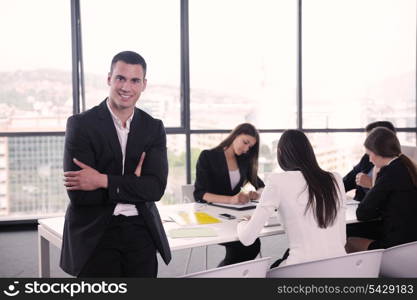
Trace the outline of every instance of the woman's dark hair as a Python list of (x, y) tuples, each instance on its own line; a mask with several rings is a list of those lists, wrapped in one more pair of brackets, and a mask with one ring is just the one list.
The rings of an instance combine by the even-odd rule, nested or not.
[(332, 173), (322, 170), (318, 164), (312, 147), (308, 139), (304, 133), (298, 130), (285, 130), (278, 143), (277, 152), (278, 163), (284, 171), (301, 171), (307, 183), (309, 197), (305, 212), (305, 214), (310, 207), (320, 228), (325, 228), (334, 223), (340, 203), (338, 201), (337, 182)]
[(383, 127), (376, 127), (369, 133), (363, 145), (369, 150), (376, 154), (385, 158), (392, 158), (398, 156), (401, 161), (407, 169), (414, 185), (417, 186), (417, 168), (414, 162), (406, 155), (401, 153), (401, 147), (398, 139), (394, 132)]
[(226, 148), (230, 147), (233, 142), (238, 136), (243, 134), (251, 136), (255, 138), (256, 142), (249, 150), (245, 155), (248, 159), (250, 164), (250, 172), (249, 181), (256, 189), (259, 188), (258, 183), (257, 177), (258, 169), (259, 143), (260, 139), (258, 131), (252, 124), (248, 123), (244, 123), (239, 125), (230, 133), (228, 137), (224, 140), (217, 146), (214, 149), (222, 150)]
[(365, 129), (368, 133), (373, 129), (377, 127), (384, 127), (394, 132), (395, 133), (396, 131), (394, 126), (391, 122), (387, 121), (374, 121), (376, 122), (369, 123), (366, 127)]

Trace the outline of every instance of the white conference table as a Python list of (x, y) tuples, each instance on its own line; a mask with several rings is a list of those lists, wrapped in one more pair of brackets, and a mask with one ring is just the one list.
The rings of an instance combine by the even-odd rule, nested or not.
[[(197, 203), (185, 203), (187, 204), (168, 205), (166, 206), (158, 205), (158, 209), (160, 213), (170, 246), (172, 251), (229, 242), (238, 240), (236, 228), (240, 218), (247, 215), (251, 215), (255, 209), (241, 211), (218, 207), (210, 205)], [(50, 258), (49, 247), (51, 243), (61, 250), (64, 221), (64, 217), (55, 217), (55, 218), (38, 219), (38, 251), (39, 273), (39, 277), (50, 277)], [(211, 237), (175, 238), (170, 238), (168, 233), (171, 229), (184, 228), (173, 221), (169, 221), (165, 222), (165, 220), (170, 220), (169, 215), (180, 211), (198, 211), (205, 212), (222, 221), (218, 223), (199, 225), (193, 225), (189, 227), (211, 227), (217, 234), (217, 236)], [(285, 233), (283, 225), (278, 226), (264, 227), (259, 235), (260, 237), (281, 234)], [(346, 211), (346, 223), (357, 223), (356, 212), (357, 205), (349, 204)], [(220, 213), (228, 213), (237, 217), (233, 220), (226, 220), (218, 217)]]

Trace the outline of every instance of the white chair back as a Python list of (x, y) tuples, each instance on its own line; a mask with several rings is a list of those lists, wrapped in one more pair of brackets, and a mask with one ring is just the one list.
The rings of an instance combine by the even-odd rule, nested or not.
[(412, 277), (417, 278), (417, 241), (416, 241), (384, 249), (381, 265), (380, 275), (384, 277), (392, 277), (397, 278)]
[(257, 259), (235, 264), (208, 270), (189, 274), (181, 277), (184, 278), (265, 278), (270, 265), (270, 257), (264, 257), (266, 258)]
[(187, 185), (182, 185), (181, 189), (182, 193), (182, 203), (190, 203), (195, 202), (194, 195), (193, 196), (194, 189), (194, 185), (192, 184), (185, 184)]
[(383, 249), (379, 249), (353, 253), (337, 257), (324, 259), (308, 262), (273, 268), (267, 273), (267, 277), (299, 278), (303, 277), (312, 278), (323, 277), (332, 278), (336, 277), (347, 278), (363, 277), (374, 278), (378, 278), (383, 251)]

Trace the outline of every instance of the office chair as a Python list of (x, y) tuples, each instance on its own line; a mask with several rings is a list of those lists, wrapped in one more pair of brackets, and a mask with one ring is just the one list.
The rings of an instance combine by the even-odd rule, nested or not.
[(324, 277), (330, 278), (335, 277), (340, 277), (344, 278), (353, 277), (362, 277), (377, 278), (379, 274), (383, 250), (384, 249), (379, 249), (375, 250), (371, 250), (353, 253), (342, 256), (324, 259), (285, 266), (273, 268), (267, 273), (267, 277), (271, 277), (298, 278), (305, 277), (309, 278)]
[(270, 262), (271, 257), (264, 257), (266, 258), (257, 259), (234, 264), (208, 270), (194, 273), (183, 276), (181, 278), (265, 278), (267, 272), (269, 268)]
[(381, 265), (380, 275), (384, 277), (402, 278), (407, 277), (417, 277), (417, 241), (412, 242), (396, 246), (385, 249), (383, 253)]

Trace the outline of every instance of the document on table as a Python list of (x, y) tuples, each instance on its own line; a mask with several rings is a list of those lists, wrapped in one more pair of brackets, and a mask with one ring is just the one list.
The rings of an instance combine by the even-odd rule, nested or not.
[(212, 237), (217, 236), (217, 235), (216, 231), (212, 228), (206, 227), (198, 227), (194, 228), (184, 227), (186, 228), (182, 228), (172, 229), (168, 231), (168, 236), (172, 238), (183, 238), (202, 237)]

